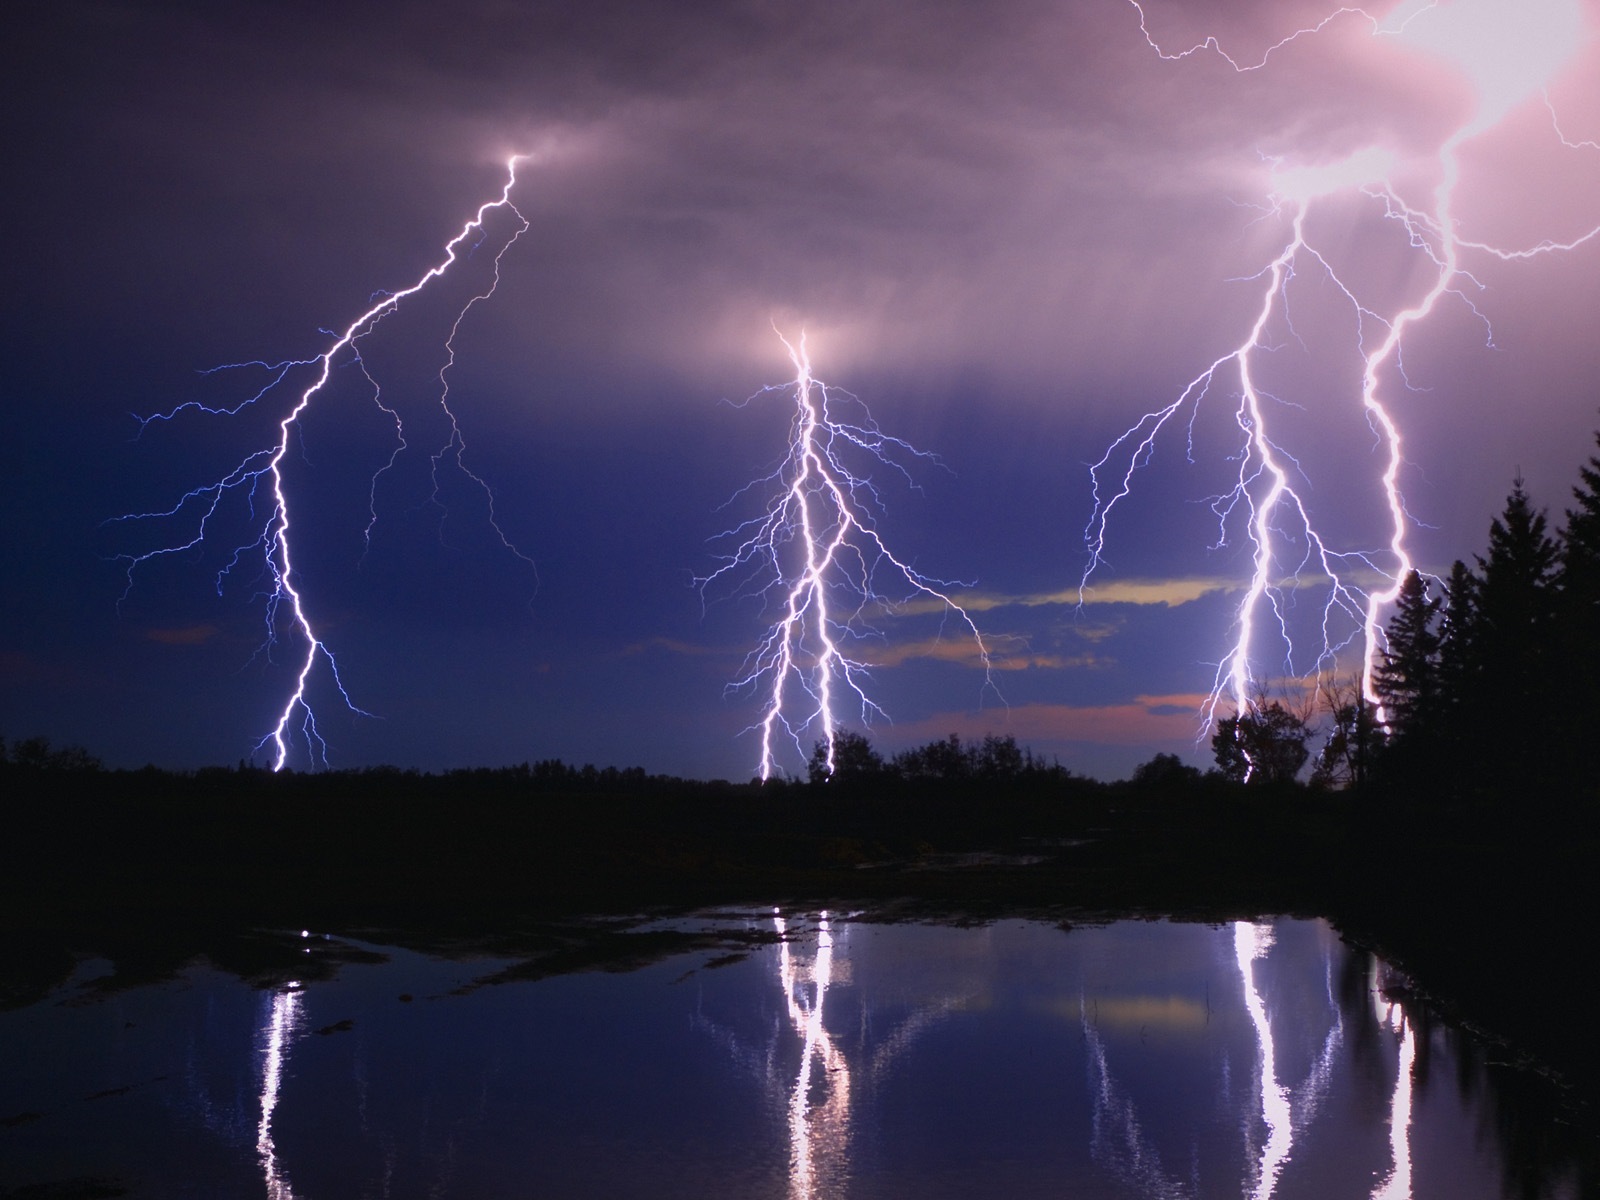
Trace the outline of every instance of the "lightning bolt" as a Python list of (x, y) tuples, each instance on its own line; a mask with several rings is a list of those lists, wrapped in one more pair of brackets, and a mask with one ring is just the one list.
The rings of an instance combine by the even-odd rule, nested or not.
[[(983, 688), (998, 695), (987, 645), (972, 619), (950, 593), (958, 584), (924, 575), (889, 551), (875, 525), (874, 513), (882, 508), (870, 477), (853, 470), (846, 458), (859, 456), (911, 478), (897, 457), (932, 457), (881, 431), (857, 398), (814, 379), (803, 333), (796, 344), (779, 333), (796, 372), (793, 383), (765, 388), (750, 401), (775, 392), (792, 392), (794, 407), (787, 455), (774, 473), (743, 488), (734, 499), (766, 483), (775, 493), (762, 514), (718, 536), (733, 546), (713, 573), (696, 580), (703, 597), (712, 584), (743, 574), (748, 593), (777, 598), (778, 618), (745, 661), (742, 676), (728, 685), (730, 691), (764, 693), (762, 717), (744, 732), (759, 731), (759, 774), (766, 781), (778, 767), (779, 745), (786, 740), (804, 757), (803, 736), (813, 731), (825, 745), (827, 773), (834, 773), (840, 701), (854, 708), (862, 725), (887, 715), (865, 690), (871, 666), (858, 647), (881, 636), (872, 619), (905, 610), (911, 601), (927, 602), (964, 626), (986, 675)], [(892, 577), (903, 593), (899, 601), (879, 595), (878, 576)], [(849, 403), (861, 408), (861, 416), (846, 420), (837, 411)]]
[[(1202, 716), (1201, 737), (1227, 706), (1244, 715), (1264, 689), (1258, 649), (1264, 627), (1273, 630), (1283, 653), (1281, 674), (1319, 681), (1336, 668), (1343, 653), (1358, 645), (1363, 693), (1374, 701), (1373, 674), (1383, 642), (1382, 619), (1413, 563), (1405, 538), (1412, 523), (1402, 492), (1403, 441), (1386, 396), (1395, 379), (1407, 387), (1402, 350), (1405, 336), (1449, 301), (1461, 303), (1483, 324), (1489, 346), (1493, 331), (1468, 292), (1483, 290), (1463, 258), (1474, 253), (1510, 261), (1575, 250), (1600, 237), (1600, 226), (1567, 241), (1548, 239), (1523, 249), (1507, 249), (1462, 237), (1453, 211), (1461, 183), (1460, 151), (1526, 100), (1542, 94), (1588, 36), (1576, 0), (1547, 0), (1515, 10), (1494, 0), (1409, 0), (1381, 19), (1347, 6), (1273, 44), (1252, 61), (1236, 58), (1212, 35), (1183, 51), (1167, 51), (1154, 38), (1139, 0), (1129, 0), (1148, 45), (1165, 61), (1213, 53), (1240, 74), (1266, 69), (1274, 54), (1300, 39), (1318, 35), (1336, 21), (1366, 21), (1372, 32), (1449, 61), (1473, 81), (1477, 104), (1469, 120), (1444, 139), (1431, 160), (1435, 182), (1427, 196), (1410, 202), (1399, 187), (1396, 156), (1376, 144), (1334, 163), (1272, 161), (1263, 210), (1287, 227), (1280, 251), (1248, 279), (1260, 287), (1255, 319), (1241, 341), (1198, 373), (1167, 406), (1142, 414), (1091, 467), (1092, 511), (1083, 535), (1088, 558), (1078, 593), (1086, 601), (1092, 576), (1105, 562), (1111, 518), (1155, 453), (1158, 438), (1169, 425), (1187, 425), (1191, 459), (1200, 408), (1214, 390), (1233, 392), (1238, 471), (1229, 488), (1209, 501), (1217, 522), (1216, 550), (1241, 535), (1248, 543), (1252, 572), (1235, 615), (1232, 644), (1219, 663)], [(1378, 485), (1388, 530), (1377, 548), (1338, 548), (1316, 527), (1307, 500), (1307, 474), (1272, 431), (1273, 407), (1291, 402), (1262, 389), (1258, 367), (1284, 336), (1297, 339), (1289, 303), (1291, 285), (1300, 275), (1323, 277), (1352, 314), (1360, 373), (1359, 403), (1384, 466)], [(1307, 233), (1307, 219), (1324, 200), (1365, 196), (1385, 219), (1399, 224), (1409, 248), (1426, 263), (1426, 287), (1385, 313), (1357, 295)], [(1309, 663), (1298, 664), (1287, 612), (1294, 589), (1321, 587), (1320, 641)], [(1552, 126), (1561, 143), (1572, 149), (1594, 149), (1563, 134), (1551, 104)]]
[(322, 663), (344, 704), (355, 714), (371, 716), (354, 703), (341, 678), (335, 654), (316, 631), (295, 565), (291, 536), (291, 495), (282, 466), (301, 428), (301, 418), (326, 389), (336, 367), (353, 364), (370, 384), (372, 400), (394, 424), (396, 445), (387, 462), (374, 474), (369, 494), (370, 517), (363, 536), (368, 546), (377, 515), (379, 482), (408, 447), (400, 411), (388, 403), (362, 355), (360, 343), (405, 302), (488, 242), (491, 215), (509, 214), (511, 230), (494, 251), (488, 282), (458, 310), (444, 342), (445, 362), (438, 374), (438, 403), (449, 424), (448, 438), (431, 456), (432, 503), (443, 509), (439, 494), (440, 467), (451, 464), (486, 495), (489, 522), (502, 544), (531, 567), (533, 562), (506, 537), (495, 516), (493, 493), (484, 479), (465, 466), (466, 443), (449, 400), (449, 372), (455, 361), (454, 340), (469, 311), (496, 291), (503, 257), (529, 225), (511, 199), (521, 154), (507, 160), (505, 181), (497, 198), (484, 202), (444, 248), (443, 257), (405, 289), (383, 293), (341, 331), (327, 331), (332, 341), (312, 359), (227, 364), (210, 372), (262, 369), (269, 375), (266, 384), (230, 408), (189, 401), (160, 414), (138, 418), (141, 435), (153, 422), (170, 422), (183, 412), (235, 416), (274, 397), (297, 371), (308, 370), (312, 377), (277, 422), (276, 440), (251, 452), (219, 478), (184, 493), (172, 507), (162, 511), (123, 514), (106, 524), (170, 521), (187, 522), (185, 536), (148, 551), (117, 555), (127, 568), (126, 598), (140, 569), (155, 560), (195, 550), (208, 539), (228, 500), (242, 497), (252, 518), (251, 537), (237, 546), (214, 580), (219, 596), (228, 578), (248, 560), (260, 560), (264, 580), (265, 638), (259, 653), (268, 657), (287, 640), (300, 647), (293, 683), (273, 728), (255, 744), (257, 754), (270, 745), (274, 771), (286, 766), (295, 740), (302, 737), (313, 764), (327, 765), (327, 750), (308, 694), (318, 665)]

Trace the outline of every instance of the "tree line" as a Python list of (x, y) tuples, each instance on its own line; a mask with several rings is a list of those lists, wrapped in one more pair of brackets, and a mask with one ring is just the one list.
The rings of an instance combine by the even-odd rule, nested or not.
[[(1536, 507), (1519, 474), (1501, 513), (1492, 520), (1485, 553), (1455, 562), (1443, 579), (1412, 570), (1402, 580), (1368, 698), (1351, 684), (1326, 697), (1331, 726), (1312, 773), (1313, 782), (1419, 790), (1439, 798), (1465, 799), (1527, 795), (1555, 800), (1597, 795), (1600, 757), (1592, 740), (1600, 728), (1600, 455), (1585, 463), (1558, 528)], [(1234, 779), (1282, 780), (1296, 776), (1310, 755), (1308, 714), (1275, 700), (1219, 722), (1212, 745), (1221, 773)]]
[(978, 740), (963, 743), (957, 734), (884, 758), (863, 734), (849, 730), (835, 733), (831, 745), (825, 740), (816, 741), (807, 765), (807, 778), (810, 785), (839, 784), (855, 785), (892, 782), (957, 784), (1062, 781), (1072, 778), (1071, 772), (1054, 760), (1047, 761), (1017, 743), (1014, 737), (989, 734)]
[(1407, 783), (1430, 781), (1459, 795), (1529, 789), (1596, 794), (1597, 754), (1593, 741), (1600, 718), (1600, 457), (1590, 457), (1559, 527), (1552, 530), (1545, 512), (1535, 507), (1520, 477), (1490, 529), (1486, 554), (1474, 556), (1474, 566), (1456, 560), (1443, 584), (1412, 571), (1403, 582), (1373, 686), (1388, 730), (1375, 766), (1383, 776)]

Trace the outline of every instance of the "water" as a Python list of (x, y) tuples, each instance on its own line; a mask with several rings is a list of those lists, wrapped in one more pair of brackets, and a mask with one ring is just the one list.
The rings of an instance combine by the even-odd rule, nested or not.
[(1529, 1160), (1526, 1101), (1503, 1094), (1480, 1049), (1398, 998), (1395, 978), (1371, 956), (1346, 948), (1323, 922), (1282, 920), (1221, 926), (1133, 922), (1073, 930), (1019, 920), (978, 927), (864, 923), (837, 915), (741, 912), (678, 921), (672, 928), (721, 930), (748, 950), (698, 949), (624, 972), (593, 971), (517, 981), (506, 960), (450, 961), (392, 948), (385, 963), (345, 966), (331, 979), (258, 989), (203, 967), (173, 982), (102, 994), (91, 982), (106, 964), (86, 964), (77, 983), (45, 1002), (0, 1016), (0, 1190), (52, 1184), (34, 1194), (300, 1198), (397, 1197), (1133, 1197), (1500, 1198), (1508, 1178), (1533, 1179), (1528, 1196), (1578, 1196), (1576, 1171), (1541, 1139)]

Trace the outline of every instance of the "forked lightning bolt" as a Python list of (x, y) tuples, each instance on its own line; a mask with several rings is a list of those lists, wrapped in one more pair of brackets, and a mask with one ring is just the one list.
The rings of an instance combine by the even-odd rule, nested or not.
[[(780, 768), (781, 743), (788, 742), (804, 756), (803, 737), (810, 733), (825, 745), (826, 772), (833, 774), (842, 703), (865, 725), (884, 712), (865, 690), (871, 666), (862, 646), (881, 637), (871, 623), (914, 601), (930, 602), (964, 626), (986, 675), (984, 688), (994, 692), (989, 651), (973, 620), (950, 595), (952, 583), (923, 575), (890, 552), (873, 523), (880, 504), (872, 480), (846, 461), (852, 454), (907, 475), (897, 456), (930, 457), (882, 431), (868, 414), (846, 420), (838, 409), (860, 401), (813, 378), (804, 335), (796, 345), (780, 335), (797, 373), (792, 385), (764, 389), (758, 396), (792, 389), (794, 409), (787, 455), (774, 473), (742, 490), (741, 494), (766, 483), (777, 487), (766, 511), (721, 536), (734, 544), (718, 569), (697, 582), (702, 591), (719, 580), (740, 575), (755, 593), (775, 598), (779, 617), (745, 662), (742, 676), (729, 686), (731, 691), (753, 691), (764, 697), (761, 719), (748, 730), (760, 733), (759, 774), (764, 781)], [(892, 577), (901, 599), (880, 595), (878, 577)]]
[[(1462, 174), (1461, 147), (1500, 123), (1514, 107), (1540, 96), (1581, 45), (1586, 34), (1576, 0), (1546, 0), (1520, 7), (1495, 0), (1409, 1), (1382, 19), (1348, 6), (1280, 40), (1251, 62), (1232, 57), (1213, 36), (1182, 52), (1165, 51), (1151, 32), (1139, 0), (1130, 0), (1150, 47), (1169, 62), (1213, 52), (1239, 73), (1268, 69), (1273, 56), (1299, 39), (1316, 35), (1338, 20), (1365, 21), (1373, 33), (1448, 59), (1476, 85), (1477, 110), (1440, 144), (1432, 160), (1435, 182), (1428, 196), (1411, 201), (1396, 184), (1395, 155), (1378, 144), (1335, 162), (1274, 163), (1266, 188), (1269, 214), (1287, 225), (1281, 251), (1249, 278), (1260, 284), (1256, 317), (1240, 342), (1196, 375), (1171, 403), (1141, 416), (1090, 469), (1094, 508), (1084, 533), (1088, 562), (1079, 588), (1082, 599), (1105, 555), (1112, 514), (1154, 452), (1158, 437), (1172, 422), (1192, 428), (1212, 390), (1233, 393), (1239, 468), (1231, 489), (1212, 499), (1219, 547), (1239, 534), (1248, 539), (1253, 568), (1235, 619), (1233, 642), (1219, 664), (1203, 714), (1208, 727), (1225, 705), (1244, 715), (1265, 686), (1257, 658), (1261, 628), (1270, 625), (1283, 652), (1282, 675), (1320, 678), (1337, 667), (1341, 651), (1359, 645), (1363, 695), (1374, 700), (1373, 672), (1384, 642), (1381, 621), (1412, 564), (1405, 539), (1411, 522), (1401, 491), (1402, 437), (1385, 399), (1385, 388), (1403, 379), (1402, 343), (1409, 330), (1449, 302), (1463, 304), (1488, 326), (1466, 291), (1482, 288), (1463, 261), (1471, 253), (1509, 261), (1574, 250), (1600, 238), (1600, 226), (1566, 240), (1547, 239), (1524, 249), (1504, 249), (1461, 236), (1454, 210)], [(1357, 339), (1350, 352), (1361, 369), (1359, 400), (1384, 464), (1380, 485), (1388, 526), (1380, 549), (1338, 549), (1316, 529), (1305, 500), (1302, 467), (1272, 433), (1271, 406), (1286, 399), (1264, 393), (1256, 369), (1283, 330), (1295, 337), (1287, 290), (1297, 275), (1319, 273), (1330, 283), (1352, 312)], [(1359, 297), (1307, 235), (1307, 218), (1320, 201), (1339, 194), (1364, 196), (1405, 232), (1410, 249), (1426, 263), (1426, 285), (1408, 302), (1384, 313)], [(1298, 665), (1285, 611), (1291, 590), (1308, 585), (1308, 571), (1324, 582), (1320, 640), (1308, 662)], [(1554, 123), (1555, 136), (1571, 150), (1592, 149), (1594, 144), (1572, 141)]]
[(324, 664), (332, 683), (350, 710), (365, 715), (347, 693), (333, 652), (316, 631), (295, 567), (291, 534), (291, 493), (282, 468), (303, 416), (327, 386), (336, 365), (354, 364), (372, 386), (372, 399), (395, 425), (396, 449), (371, 480), (371, 516), (364, 533), (369, 541), (377, 516), (377, 484), (407, 447), (400, 413), (386, 402), (361, 353), (361, 341), (402, 304), (452, 268), (464, 254), (474, 254), (489, 236), (486, 223), (492, 212), (509, 213), (512, 228), (493, 255), (489, 283), (461, 306), (445, 340), (446, 361), (439, 373), (438, 402), (449, 423), (449, 436), (430, 458), (437, 503), (439, 468), (448, 459), (486, 495), (491, 525), (509, 551), (531, 564), (496, 524), (492, 491), (463, 461), (465, 443), (449, 398), (448, 372), (454, 361), (454, 339), (469, 309), (496, 291), (502, 257), (529, 226), (511, 199), (521, 154), (507, 161), (505, 182), (497, 198), (484, 203), (445, 246), (443, 258), (405, 289), (385, 294), (352, 321), (314, 358), (273, 364), (245, 363), (217, 370), (253, 367), (269, 371), (266, 385), (233, 407), (213, 408), (192, 401), (140, 421), (142, 429), (191, 409), (214, 415), (235, 415), (274, 396), (296, 370), (307, 369), (312, 377), (278, 422), (276, 442), (249, 453), (222, 477), (186, 493), (166, 511), (127, 514), (113, 520), (121, 524), (164, 520), (188, 522), (184, 538), (148, 551), (118, 556), (126, 563), (129, 590), (140, 567), (156, 559), (194, 549), (207, 539), (226, 499), (242, 496), (254, 520), (251, 538), (237, 547), (216, 578), (219, 595), (227, 578), (248, 561), (259, 558), (265, 581), (265, 641), (261, 651), (269, 655), (287, 639), (297, 645), (298, 663), (292, 688), (272, 729), (255, 746), (258, 752), (270, 746), (275, 771), (288, 764), (297, 724), (313, 763), (327, 764), (327, 752), (308, 693), (318, 664)]

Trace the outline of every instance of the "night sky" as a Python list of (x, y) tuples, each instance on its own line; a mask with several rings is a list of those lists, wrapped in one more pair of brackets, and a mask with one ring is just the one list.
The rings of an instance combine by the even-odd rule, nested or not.
[[(1434, 572), (1480, 549), (1517, 473), (1557, 520), (1600, 421), (1600, 241), (1507, 261), (1488, 252), (1579, 240), (1600, 222), (1600, 3), (1441, 0), (1397, 36), (1354, 11), (1262, 55), (1332, 9), (1296, 0), (1145, 4), (1149, 36), (1173, 56), (1214, 34), (1221, 48), (1164, 61), (1127, 0), (1006, 4), (821, 2), (189, 4), (66, 1), (41, 7), (6, 38), (6, 248), (0, 733), (82, 743), (116, 766), (193, 767), (250, 758), (289, 694), (299, 650), (267, 652), (260, 554), (217, 576), (252, 533), (238, 492), (204, 545), (127, 572), (125, 556), (192, 539), (194, 521), (109, 522), (122, 513), (164, 511), (271, 442), (300, 389), (275, 390), (231, 419), (188, 409), (142, 428), (137, 418), (195, 402), (236, 407), (272, 377), (258, 366), (204, 374), (220, 364), (312, 359), (383, 291), (413, 284), (525, 153), (511, 198), (529, 227), (501, 258), (499, 290), (461, 321), (448, 380), (468, 468), (492, 488), (502, 546), (480, 490), (446, 458), (433, 500), (429, 457), (450, 435), (437, 401), (449, 327), (514, 229), (502, 211), (439, 286), (400, 306), (334, 374), (294, 434), (284, 468), (305, 602), (364, 718), (313, 690), (331, 765), (443, 768), (551, 758), (740, 780), (754, 773), (760, 694), (724, 692), (776, 613), (736, 587), (696, 589), (727, 547), (715, 535), (758, 514), (766, 490), (739, 491), (782, 463), (792, 410), (783, 333), (807, 332), (816, 376), (861, 398), (884, 431), (935, 457), (873, 474), (883, 541), (920, 572), (951, 581), (994, 650), (996, 698), (957, 627), (916, 606), (873, 620), (873, 743), (889, 752), (947, 735), (1006, 734), (1075, 770), (1114, 778), (1160, 750), (1207, 762), (1196, 715), (1223, 657), (1252, 561), (1242, 524), (1220, 525), (1213, 501), (1238, 473), (1237, 371), (1165, 429), (1113, 520), (1088, 603), (1078, 606), (1093, 464), (1119, 434), (1245, 340), (1263, 302), (1262, 272), (1292, 236), (1273, 170), (1336, 163), (1372, 145), (1393, 154), (1395, 191), (1418, 210), (1432, 204), (1441, 144), (1475, 118), (1453, 203), (1463, 274), (1382, 372), (1381, 391), (1404, 434), (1411, 553)], [(1386, 568), (1381, 455), (1360, 405), (1361, 341), (1426, 292), (1438, 270), (1381, 200), (1348, 187), (1313, 202), (1302, 255), (1258, 355), (1280, 445), (1299, 464), (1295, 484), (1330, 543)], [(1314, 570), (1279, 593), (1290, 625), (1314, 628), (1322, 605)], [(1315, 665), (1264, 638), (1255, 670), (1267, 684)]]

